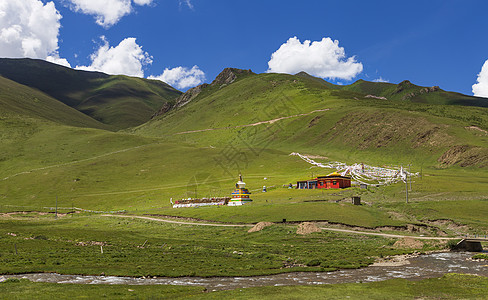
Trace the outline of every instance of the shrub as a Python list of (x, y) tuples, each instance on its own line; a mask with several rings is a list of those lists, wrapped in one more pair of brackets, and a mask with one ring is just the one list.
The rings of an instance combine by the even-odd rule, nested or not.
[(488, 254), (478, 253), (480, 254), (477, 254), (473, 256), (472, 255), (472, 259), (481, 259), (488, 260)]
[(305, 264), (308, 266), (319, 266), (321, 263), (321, 261), (317, 259), (314, 259)]

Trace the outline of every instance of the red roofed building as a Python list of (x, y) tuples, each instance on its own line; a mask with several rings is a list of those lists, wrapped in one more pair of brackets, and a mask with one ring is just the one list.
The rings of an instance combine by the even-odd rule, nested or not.
[(335, 189), (346, 188), (351, 187), (351, 177), (343, 176), (336, 172), (330, 174), (325, 176), (319, 176), (313, 180), (301, 181), (297, 181), (297, 189)]

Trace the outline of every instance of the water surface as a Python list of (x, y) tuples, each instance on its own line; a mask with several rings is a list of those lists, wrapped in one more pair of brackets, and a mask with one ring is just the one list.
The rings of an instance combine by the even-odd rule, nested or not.
[(26, 278), (34, 282), (68, 283), (87, 284), (117, 284), (140, 285), (177, 285), (200, 286), (204, 287), (211, 291), (264, 286), (309, 285), (382, 281), (395, 278), (401, 278), (415, 280), (438, 277), (448, 273), (459, 273), (479, 275), (488, 277), (488, 261), (473, 261), (468, 259), (474, 254), (465, 252), (445, 252), (436, 253), (410, 258), (402, 265), (380, 266), (371, 266), (360, 269), (341, 270), (332, 272), (295, 272), (275, 275), (242, 277), (190, 277), (170, 278), (166, 277), (150, 278), (143, 278), (107, 276), (63, 275), (52, 273), (45, 273), (10, 275), (4, 276), (4, 278)]

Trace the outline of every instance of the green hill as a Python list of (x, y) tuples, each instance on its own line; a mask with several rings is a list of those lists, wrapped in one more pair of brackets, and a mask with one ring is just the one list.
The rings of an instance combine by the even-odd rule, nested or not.
[[(433, 202), (424, 203), (422, 199), (450, 199), (458, 208), (467, 198), (471, 201), (467, 210), (480, 211), (481, 201), (488, 192), (486, 182), (488, 113), (485, 107), (423, 103), (372, 98), (361, 92), (345, 90), (306, 75), (257, 74), (229, 69), (220, 79), (185, 93), (189, 98), (160, 115), (140, 126), (115, 133), (100, 129), (74, 127), (30, 117), (27, 113), (7, 116), (0, 120), (2, 138), (0, 155), (0, 196), (4, 210), (21, 209), (42, 210), (53, 206), (56, 194), (62, 207), (77, 207), (96, 210), (119, 210), (140, 211), (233, 222), (279, 221), (285, 218), (291, 220), (328, 220), (364, 226), (394, 225), (402, 222), (389, 218), (381, 206), (391, 203), (387, 210), (403, 210), (404, 185), (400, 184), (364, 191), (357, 189), (343, 191), (301, 191), (278, 188), (284, 185), (332, 171), (313, 166), (290, 153), (295, 152), (312, 155), (319, 161), (338, 161), (350, 164), (361, 162), (376, 166), (395, 166), (411, 164), (414, 172), (423, 171), (422, 179), (416, 179), (412, 201), (418, 201), (418, 205), (409, 207), (411, 215), (422, 214), (424, 205), (430, 204), (428, 216), (448, 215), (478, 225), (484, 222), (476, 213), (469, 217), (436, 208)], [(224, 208), (219, 209), (171, 210), (169, 199), (199, 196), (228, 195), (241, 171), (253, 194), (254, 204), (235, 210)], [(352, 208), (334, 203), (319, 204), (305, 201), (342, 199), (359, 192), (363, 199), (376, 205)], [(258, 192), (263, 185), (269, 187), (268, 193)]]
[(85, 114), (102, 123), (109, 125), (115, 129), (125, 128), (139, 125), (149, 120), (156, 110), (161, 107), (164, 103), (172, 101), (182, 93), (161, 81), (122, 76), (113, 76), (98, 72), (91, 72), (75, 70), (41, 60), (25, 59), (11, 59), (1, 58), (0, 63), (0, 75), (24, 85), (37, 89), (71, 107)]
[[(67, 89), (50, 82), (53, 91), (45, 91), (0, 76), (0, 270), (1, 274), (47, 272), (66, 274), (98, 274), (128, 276), (245, 276), (296, 271), (320, 272), (366, 266), (379, 257), (440, 249), (446, 245), (441, 242), (424, 240), (412, 250), (409, 245), (397, 247), (404, 239), (370, 236), (376, 233), (432, 237), (487, 233), (488, 227), (488, 108), (452, 102), (447, 98), (458, 97), (455, 93), (433, 91), (440, 100), (417, 101), (415, 97), (404, 99), (387, 96), (401, 85), (367, 83), (344, 87), (333, 85), (304, 73), (294, 75), (253, 73), (249, 70), (225, 69), (212, 83), (198, 86), (175, 98), (158, 104), (163, 107), (152, 120), (136, 127), (112, 131), (117, 124), (103, 124), (75, 109), (81, 107), (92, 116), (103, 115), (106, 121), (115, 116), (124, 116), (119, 126), (127, 126), (138, 114), (131, 114), (132, 104), (141, 108), (140, 94), (157, 95), (159, 83), (133, 78), (75, 71), (53, 67), (51, 78), (86, 76), (80, 83), (86, 90), (79, 88), (76, 82), (66, 81)], [(303, 160), (291, 152), (303, 153), (318, 162), (362, 163), (382, 168), (406, 167), (419, 174), (413, 177), (410, 186), (401, 181), (385, 185), (370, 184), (366, 189), (357, 186), (340, 190), (309, 189), (305, 190), (289, 188), (290, 183), (330, 173), (334, 168), (322, 168)], [(192, 197), (230, 196), (240, 172), (254, 202), (238, 207), (214, 206), (172, 209), (171, 201)], [(368, 232), (342, 233), (325, 230), (305, 235), (297, 234), (297, 223), (308, 221), (333, 230), (343, 228)], [(246, 224), (264, 222), (277, 223), (258, 232), (249, 232)], [(194, 224), (173, 224), (154, 221), (161, 216), (166, 222), (171, 218), (184, 218)], [(240, 227), (197, 226), (223, 221)], [(71, 106), (58, 101), (63, 93), (69, 96)], [(362, 205), (352, 205), (351, 196), (360, 196)], [(410, 86), (407, 93), (413, 93), (418, 88)], [(128, 106), (117, 102), (128, 98)], [(13, 280), (2, 284), (17, 285)], [(408, 189), (409, 202), (404, 201)]]
[(351, 91), (369, 95), (370, 96), (383, 97), (389, 100), (404, 101), (410, 101), (415, 103), (438, 104), (458, 105), (471, 106), (488, 107), (488, 99), (473, 96), (469, 96), (458, 93), (444, 91), (437, 86), (427, 87), (423, 87), (412, 84), (410, 81), (406, 80), (398, 84), (385, 83), (379, 82), (370, 82), (362, 80), (359, 80), (350, 85), (342, 87), (342, 90), (347, 91)]
[[(404, 83), (397, 85), (381, 83), (359, 82), (340, 88), (302, 73), (297, 75), (273, 74), (261, 74), (246, 77), (224, 86), (205, 86), (200, 93), (184, 106), (168, 112), (133, 130), (137, 134), (191, 142), (200, 145), (224, 146), (232, 142), (241, 147), (264, 144), (272, 148), (291, 152), (298, 151), (314, 151), (318, 154), (344, 161), (351, 160), (367, 160), (379, 163), (405, 163), (412, 161), (431, 165), (444, 164), (459, 164), (465, 166), (488, 166), (487, 144), (482, 131), (488, 129), (488, 110), (483, 107), (459, 105), (466, 99), (482, 102), (487, 100), (441, 91), (427, 93), (429, 103), (421, 102), (414, 97), (407, 101), (379, 98), (405, 86), (407, 95), (416, 89), (427, 89)], [(249, 124), (269, 121), (285, 117), (275, 122), (253, 126)], [(402, 97), (402, 92), (395, 97)], [(378, 95), (372, 98), (371, 93)]]
[(0, 76), (0, 115), (3, 117), (14, 115), (41, 119), (56, 122), (61, 124), (82, 127), (88, 127), (104, 129), (108, 129), (108, 126), (97, 121), (90, 117), (36, 89), (31, 88)]

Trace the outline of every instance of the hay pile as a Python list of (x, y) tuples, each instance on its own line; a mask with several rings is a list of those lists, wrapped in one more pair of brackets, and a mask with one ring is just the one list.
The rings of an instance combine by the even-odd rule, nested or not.
[(255, 225), (255, 226), (248, 230), (249, 233), (254, 232), (260, 231), (266, 227), (273, 225), (275, 223), (269, 222), (260, 222)]
[(304, 235), (309, 234), (315, 232), (321, 232), (321, 229), (317, 227), (314, 223), (308, 222), (304, 222), (298, 225), (296, 233), (299, 234)]
[(424, 245), (422, 241), (412, 238), (411, 238), (405, 237), (407, 238), (403, 238), (397, 241), (393, 244), (393, 247), (398, 249), (399, 248), (419, 249), (423, 247), (423, 245)]

